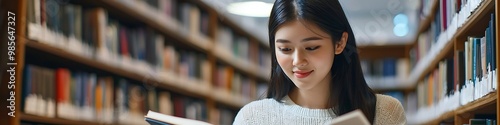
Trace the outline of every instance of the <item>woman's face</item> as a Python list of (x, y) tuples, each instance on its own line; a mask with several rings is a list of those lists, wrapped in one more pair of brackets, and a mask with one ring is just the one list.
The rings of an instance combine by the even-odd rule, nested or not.
[(293, 21), (284, 24), (278, 29), (275, 35), (275, 51), (278, 64), (282, 68), (284, 72), (293, 82), (299, 89), (308, 90), (317, 87), (327, 87), (323, 85), (328, 85), (331, 77), (329, 74), (334, 60), (334, 46), (331, 37), (316, 26), (306, 22)]

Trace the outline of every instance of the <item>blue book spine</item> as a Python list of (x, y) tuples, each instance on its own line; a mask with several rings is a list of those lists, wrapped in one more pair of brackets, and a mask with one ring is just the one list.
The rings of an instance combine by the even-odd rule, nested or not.
[(83, 84), (85, 83), (83, 83), (85, 76), (84, 78), (84, 74), (83, 71), (80, 75), (79, 80), (78, 78), (77, 89), (76, 87), (77, 91), (77, 104), (76, 104), (79, 108), (83, 106), (81, 105), (84, 103), (82, 103), (84, 95), (83, 95), (84, 93), (82, 92), (84, 88), (83, 89)]
[(477, 67), (476, 69), (476, 51), (477, 47), (476, 42), (477, 41), (475, 37), (472, 42), (471, 40), (472, 44), (472, 60), (471, 58), (472, 62), (472, 78), (471, 78), (473, 83), (475, 83), (476, 71)]
[(486, 65), (488, 73), (490, 70), (491, 72), (492, 66), (491, 68), (492, 64), (492, 56), (491, 58), (492, 50), (492, 39), (491, 35), (492, 31), (490, 31), (494, 28), (491, 27), (491, 23), (492, 23), (490, 19), (489, 26), (486, 30), (486, 35), (485, 33), (486, 39)]
[(498, 51), (496, 51), (496, 45), (498, 41), (496, 41), (496, 33), (497, 31), (495, 29), (496, 25), (495, 27), (495, 15), (493, 12), (491, 15), (491, 21), (490, 25), (492, 29), (491, 35), (492, 43), (492, 53), (491, 57), (493, 58), (491, 58), (492, 64), (492, 69), (496, 69), (497, 65), (496, 60)]
[(81, 87), (80, 86), (81, 91), (80, 106), (84, 107), (82, 106), (86, 105), (87, 101), (86, 99), (87, 97), (88, 91), (87, 93), (88, 86), (87, 86), (89, 78), (88, 74), (86, 73), (83, 74), (83, 75)]
[(391, 58), (392, 59), (384, 59), (383, 64), (383, 76), (385, 77), (392, 76), (396, 76), (396, 60)]
[(32, 65), (28, 64), (29, 65), (26, 65), (24, 70), (25, 70), (23, 74), (24, 78), (23, 82), (24, 82), (23, 88), (23, 92), (22, 99), (23, 97), (22, 104), (23, 109), (26, 106), (24, 106), (26, 102), (25, 100), (27, 96), (31, 93), (31, 90), (32, 74), (33, 76), (32, 71)]

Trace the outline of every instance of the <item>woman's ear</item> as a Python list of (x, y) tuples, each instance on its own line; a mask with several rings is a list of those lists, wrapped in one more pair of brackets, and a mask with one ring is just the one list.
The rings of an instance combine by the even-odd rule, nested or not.
[(340, 54), (344, 49), (346, 45), (348, 38), (348, 34), (347, 32), (343, 32), (342, 35), (342, 36), (339, 42), (335, 44), (335, 54)]

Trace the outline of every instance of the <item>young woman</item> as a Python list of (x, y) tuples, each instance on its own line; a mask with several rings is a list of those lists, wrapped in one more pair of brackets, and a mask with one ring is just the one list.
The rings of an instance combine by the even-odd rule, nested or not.
[(237, 115), (233, 124), (239, 125), (244, 124), (254, 125), (284, 124), (323, 124), (327, 123), (336, 117), (357, 109), (362, 111), (371, 124), (390, 125), (406, 124), (406, 118), (402, 105), (394, 98), (388, 96), (376, 94), (369, 88), (363, 76), (356, 47), (355, 38), (349, 23), (338, 0), (276, 0), (272, 9), (269, 21), (269, 42), (272, 54), (272, 74), (266, 99), (255, 101), (244, 106)]

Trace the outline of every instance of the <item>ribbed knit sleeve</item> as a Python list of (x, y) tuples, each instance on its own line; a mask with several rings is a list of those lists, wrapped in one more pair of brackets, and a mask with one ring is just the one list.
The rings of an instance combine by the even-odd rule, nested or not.
[[(240, 110), (236, 116), (234, 121), (233, 124), (236, 125), (253, 125), (257, 123), (254, 123), (255, 117), (253, 117), (252, 107), (249, 106), (251, 105), (247, 105), (240, 109)], [(255, 110), (254, 108), (253, 110)]]
[(398, 100), (392, 97), (384, 95), (377, 94), (377, 100), (376, 113), (375, 118), (374, 125), (402, 125), (406, 124), (406, 118), (403, 106), (401, 104)]

